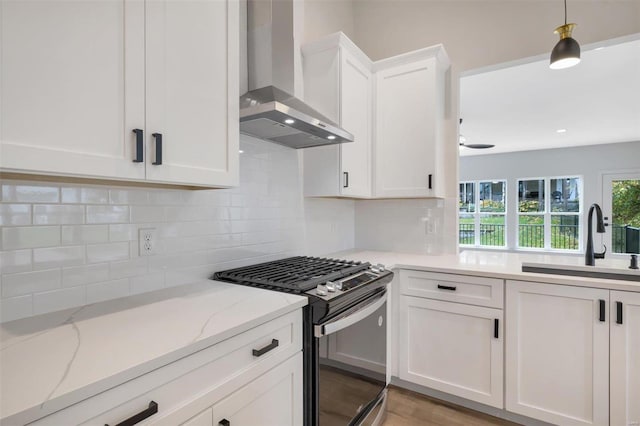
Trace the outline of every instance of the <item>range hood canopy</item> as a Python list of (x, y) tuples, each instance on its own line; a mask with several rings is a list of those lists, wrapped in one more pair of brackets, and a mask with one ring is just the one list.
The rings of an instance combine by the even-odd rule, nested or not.
[(247, 0), (247, 51), (249, 91), (240, 97), (240, 132), (252, 136), (294, 148), (303, 148), (349, 142), (354, 140), (352, 135), (293, 95), (295, 70), (294, 17), (294, 0)]

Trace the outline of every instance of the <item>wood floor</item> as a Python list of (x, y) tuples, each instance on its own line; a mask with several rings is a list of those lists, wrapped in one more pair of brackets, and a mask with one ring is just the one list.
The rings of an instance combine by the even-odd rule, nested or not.
[(387, 416), (383, 426), (470, 426), (517, 425), (511, 422), (431, 398), (403, 389), (391, 386), (388, 395)]

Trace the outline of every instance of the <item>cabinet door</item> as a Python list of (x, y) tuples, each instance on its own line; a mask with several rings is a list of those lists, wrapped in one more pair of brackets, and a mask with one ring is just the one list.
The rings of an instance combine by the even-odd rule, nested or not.
[(302, 424), (302, 353), (300, 353), (266, 373), (213, 406), (213, 425), (224, 425), (224, 418), (233, 426), (297, 426)]
[[(610, 322), (610, 354), (611, 358), (610, 379), (610, 425), (629, 425), (640, 424), (640, 363), (640, 294), (627, 292), (611, 291)], [(617, 313), (620, 308), (621, 314)]]
[(209, 408), (195, 416), (190, 419), (184, 423), (181, 424), (181, 426), (213, 426), (213, 415), (212, 410), (213, 409)]
[[(152, 181), (209, 186), (232, 186), (238, 183), (238, 149), (239, 129), (238, 106), (239, 7), (237, 1), (201, 0), (154, 0), (146, 3), (146, 115), (148, 148), (147, 179)], [(162, 135), (162, 164), (158, 164), (159, 154), (157, 139), (153, 134)]]
[(433, 58), (382, 70), (376, 74), (376, 103), (375, 174), (376, 178), (375, 196), (380, 197), (417, 197), (434, 195), (433, 189), (428, 188), (431, 174), (431, 188), (435, 185), (436, 131), (436, 100), (437, 94), (435, 89), (436, 75), (436, 59)]
[(1, 51), (0, 82), (0, 136), (1, 144), (0, 167), (5, 171), (129, 179), (143, 179), (145, 175), (144, 163), (133, 163), (136, 148), (134, 128), (144, 129), (144, 3), (139, 0), (114, 1), (108, 0), (78, 1), (44, 0), (3, 0), (0, 4)]
[(345, 49), (341, 49), (341, 116), (340, 125), (354, 135), (354, 141), (340, 145), (341, 153), (341, 195), (356, 197), (371, 197), (371, 143), (372, 121), (372, 79), (371, 72), (365, 67), (350, 53)]
[(503, 314), (501, 310), (405, 296), (401, 296), (400, 319), (400, 346), (399, 375), (401, 379), (499, 408), (503, 408), (503, 345), (502, 320)]
[(604, 310), (608, 308), (609, 294), (608, 290), (514, 281), (507, 281), (506, 302), (506, 410), (555, 424), (570, 425), (607, 425), (609, 420), (609, 323)]

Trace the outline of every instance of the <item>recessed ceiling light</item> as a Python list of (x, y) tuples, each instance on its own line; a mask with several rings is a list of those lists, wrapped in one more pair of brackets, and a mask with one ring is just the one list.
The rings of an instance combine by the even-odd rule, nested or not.
[(561, 129), (557, 129), (556, 132), (559, 133), (566, 133), (567, 131), (568, 130), (563, 128)]
[(240, 155), (241, 154), (245, 152), (243, 150), (239, 150)]
[(294, 124), (295, 122), (295, 120), (291, 119), (285, 119), (284, 123), (285, 122), (287, 124)]
[(336, 139), (336, 136), (332, 135), (330, 135), (326, 137), (328, 138), (326, 139), (332, 140)]

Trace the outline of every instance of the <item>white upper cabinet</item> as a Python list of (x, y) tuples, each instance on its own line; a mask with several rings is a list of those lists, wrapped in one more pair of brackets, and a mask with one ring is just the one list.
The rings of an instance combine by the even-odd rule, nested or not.
[[(72, 176), (91, 178), (162, 182), (170, 184), (205, 186), (231, 186), (238, 182), (238, 4), (234, 1), (144, 1), (140, 0), (71, 2), (58, 0), (32, 1), (8, 1), (1, 2), (2, 40), (0, 135), (2, 144), (0, 167), (3, 172)], [(160, 158), (154, 133), (163, 138), (162, 164), (153, 165)]]
[(305, 92), (305, 100), (311, 106), (346, 130), (354, 135), (354, 141), (337, 145), (311, 148), (304, 150), (305, 196), (339, 196), (359, 198), (371, 198), (371, 146), (373, 95), (373, 78), (371, 72), (371, 62), (343, 33), (336, 33), (324, 39), (304, 46), (303, 54)]
[(449, 62), (443, 47), (439, 45), (376, 62), (374, 68), (376, 75), (375, 139), (375, 196), (383, 198), (392, 197), (443, 197), (445, 193), (445, 127), (446, 73), (449, 68)]
[[(237, 185), (239, 122), (238, 110), (239, 88), (238, 47), (238, 3), (234, 1), (153, 0), (146, 3), (146, 133), (148, 158), (147, 165), (147, 179), (160, 182), (228, 186)], [(158, 144), (162, 137), (162, 156), (160, 164)]]
[(0, 166), (2, 170), (42, 174), (82, 175), (128, 179), (145, 179), (144, 163), (134, 163), (136, 139), (133, 129), (144, 129), (144, 2), (89, 1), (85, 2), (3, 0), (0, 4), (2, 62), (0, 69), (1, 88), (0, 135), (1, 144)]

